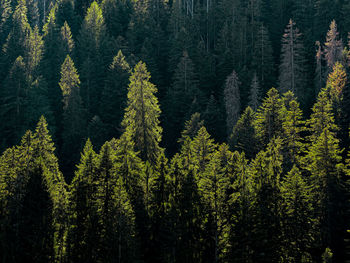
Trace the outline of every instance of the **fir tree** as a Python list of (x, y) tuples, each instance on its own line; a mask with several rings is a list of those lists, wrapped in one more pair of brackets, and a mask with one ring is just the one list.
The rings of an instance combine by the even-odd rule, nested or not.
[(339, 34), (337, 30), (337, 25), (335, 21), (336, 20), (333, 20), (330, 25), (329, 31), (327, 32), (327, 36), (325, 44), (325, 49), (324, 51), (325, 55), (325, 59), (327, 63), (328, 68), (328, 72), (331, 71), (335, 63), (340, 60), (342, 53), (343, 48), (343, 44), (341, 39), (339, 39)]
[(141, 160), (148, 161), (153, 165), (155, 164), (158, 157), (162, 150), (159, 145), (161, 138), (162, 129), (159, 125), (159, 119), (160, 111), (158, 103), (158, 100), (155, 95), (157, 91), (156, 87), (149, 81), (150, 75), (146, 68), (146, 64), (139, 62), (135, 67), (130, 78), (130, 81), (128, 93), (128, 101), (122, 125), (125, 129), (125, 133), (135, 144), (136, 151), (140, 151)]
[(302, 98), (306, 91), (305, 78), (305, 52), (300, 33), (294, 22), (290, 20), (288, 25), (283, 36), (282, 42), (281, 59), (279, 81), (279, 90), (283, 93), (288, 91), (292, 91), (297, 97)]
[(77, 154), (81, 151), (84, 136), (85, 118), (85, 113), (82, 105), (82, 101), (80, 96), (79, 85), (80, 83), (79, 76), (72, 60), (68, 54), (61, 68), (61, 79), (59, 84), (61, 88), (63, 96), (63, 129), (62, 138), (63, 142), (61, 156), (69, 156), (65, 163), (66, 168), (70, 173), (77, 158)]

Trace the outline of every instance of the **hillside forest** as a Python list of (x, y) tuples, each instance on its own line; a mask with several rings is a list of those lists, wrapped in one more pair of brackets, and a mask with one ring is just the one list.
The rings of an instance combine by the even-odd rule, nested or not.
[(125, 263), (273, 263), (350, 262), (350, 136), (350, 0), (11, 0), (0, 0), (0, 263), (106, 263), (110, 262)]

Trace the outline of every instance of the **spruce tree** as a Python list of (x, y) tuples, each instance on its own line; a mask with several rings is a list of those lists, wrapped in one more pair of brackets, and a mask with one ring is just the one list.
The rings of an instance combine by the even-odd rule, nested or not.
[(104, 89), (102, 93), (101, 103), (99, 113), (102, 121), (106, 126), (106, 136), (100, 139), (100, 141), (105, 141), (117, 136), (121, 134), (120, 126), (123, 116), (123, 112), (126, 107), (127, 103), (127, 91), (129, 79), (131, 71), (130, 67), (126, 59), (121, 50), (119, 50), (117, 55), (113, 59), (113, 61), (110, 66), (107, 75)]
[(287, 26), (284, 34), (282, 39), (281, 62), (279, 69), (279, 89), (281, 93), (292, 91), (298, 97), (304, 99), (306, 90), (305, 75), (306, 71), (305, 66), (305, 52), (303, 44), (299, 30), (294, 22), (290, 20)]
[(330, 25), (328, 33), (327, 31), (327, 36), (326, 38), (324, 54), (325, 54), (325, 59), (327, 63), (328, 68), (328, 72), (330, 72), (337, 61), (339, 61), (341, 57), (343, 48), (343, 44), (341, 39), (339, 39), (339, 34), (337, 29), (337, 25), (334, 19), (331, 23)]
[(128, 99), (127, 106), (122, 124), (125, 130), (125, 136), (131, 136), (129, 137), (135, 144), (135, 150), (140, 152), (140, 156), (142, 160), (147, 161), (154, 166), (157, 159), (162, 150), (159, 145), (161, 138), (162, 129), (159, 125), (160, 121), (159, 120), (160, 110), (157, 97), (154, 95), (157, 91), (156, 87), (150, 82), (150, 73), (148, 72), (144, 63), (139, 62), (135, 67), (130, 78), (130, 82), (128, 92)]
[(86, 125), (85, 120), (85, 113), (82, 105), (82, 101), (80, 95), (79, 85), (80, 83), (79, 76), (72, 60), (68, 54), (61, 68), (61, 79), (59, 84), (62, 91), (63, 99), (63, 128), (62, 139), (63, 143), (61, 151), (62, 157), (66, 157), (64, 163), (65, 167), (65, 171), (69, 173), (78, 159), (78, 154), (82, 148), (83, 139), (85, 135), (85, 130)]
[(108, 38), (105, 24), (101, 9), (97, 2), (93, 1), (88, 9), (79, 33), (77, 47), (79, 58), (78, 63), (81, 74), (81, 95), (90, 120), (97, 112), (101, 94), (103, 87), (103, 75), (108, 66), (106, 56), (109, 51), (107, 46)]

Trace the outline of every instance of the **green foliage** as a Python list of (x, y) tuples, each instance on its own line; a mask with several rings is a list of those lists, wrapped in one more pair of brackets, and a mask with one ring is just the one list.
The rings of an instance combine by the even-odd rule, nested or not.
[(150, 75), (146, 68), (146, 64), (139, 62), (135, 67), (130, 78), (130, 81), (128, 93), (128, 101), (127, 106), (122, 124), (125, 130), (125, 136), (128, 136), (135, 144), (135, 150), (140, 152), (141, 159), (145, 161), (147, 160), (153, 165), (155, 164), (158, 157), (162, 150), (159, 145), (161, 138), (162, 129), (159, 125), (159, 121), (160, 109), (158, 104), (158, 100), (155, 95), (157, 91), (156, 87), (149, 81)]

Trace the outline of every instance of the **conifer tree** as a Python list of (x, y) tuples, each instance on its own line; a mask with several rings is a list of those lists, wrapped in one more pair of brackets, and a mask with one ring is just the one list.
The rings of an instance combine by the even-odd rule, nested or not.
[(259, 82), (262, 86), (264, 93), (273, 85), (274, 81), (274, 64), (272, 51), (272, 47), (271, 43), (267, 29), (262, 23), (257, 34), (254, 47), (254, 54), (252, 63), (257, 74)]
[(28, 22), (27, 15), (27, 8), (25, 0), (20, 0), (17, 5), (12, 15), (12, 25), (11, 30), (8, 35), (5, 43), (3, 47), (4, 56), (3, 57), (3, 63), (5, 69), (9, 70), (11, 66), (14, 62), (18, 56), (24, 57), (24, 53), (26, 40), (30, 34), (31, 28)]
[(170, 139), (166, 139), (170, 142), (170, 148), (175, 148), (174, 142), (172, 138), (178, 138), (181, 131), (181, 128), (186, 118), (189, 118), (192, 113), (194, 113), (191, 107), (192, 102), (199, 99), (198, 94), (199, 96), (198, 81), (196, 75), (194, 71), (194, 65), (187, 52), (184, 52), (174, 72), (173, 81), (172, 85), (167, 94), (166, 101), (169, 106), (166, 112), (167, 120), (166, 133), (168, 138)]
[(282, 208), (284, 217), (283, 218), (283, 258), (289, 262), (303, 262), (303, 257), (307, 256), (308, 252), (313, 246), (313, 241), (315, 237), (314, 229), (315, 225), (315, 221), (313, 217), (312, 199), (313, 199), (311, 188), (303, 177), (300, 170), (295, 165), (281, 183), (281, 187), (283, 202)]
[(99, 112), (103, 123), (108, 126), (106, 128), (107, 137), (101, 138), (101, 141), (109, 139), (116, 137), (121, 133), (120, 128), (121, 120), (122, 122), (123, 112), (126, 107), (127, 99), (127, 91), (130, 73), (131, 71), (130, 67), (126, 59), (121, 50), (119, 50), (117, 55), (114, 57), (109, 69), (104, 89), (102, 95), (100, 108)]
[(27, 94), (29, 88), (29, 84), (26, 77), (26, 70), (24, 62), (22, 57), (18, 57), (15, 61), (10, 71), (8, 76), (4, 82), (4, 87), (2, 91), (1, 102), (1, 110), (2, 122), (1, 122), (3, 138), (2, 139), (2, 146), (9, 146), (18, 143), (20, 139), (26, 128), (24, 124), (25, 122), (26, 104), (28, 103), (26, 94)]
[(272, 138), (281, 135), (282, 131), (282, 121), (281, 114), (283, 105), (277, 90), (273, 88), (268, 91), (267, 96), (263, 101), (262, 105), (258, 110), (255, 121), (256, 132), (258, 137), (264, 145), (267, 145)]
[(328, 68), (328, 72), (330, 72), (337, 61), (339, 61), (341, 57), (343, 48), (343, 44), (341, 39), (339, 39), (339, 34), (337, 29), (337, 25), (335, 21), (336, 20), (332, 20), (329, 30), (327, 33), (327, 37), (326, 38), (324, 54), (325, 54), (325, 59), (327, 63)]
[(344, 168), (341, 162), (341, 152), (339, 148), (339, 141), (335, 136), (334, 132), (331, 131), (329, 126), (326, 126), (317, 137), (313, 137), (305, 162), (307, 171), (308, 171), (314, 195), (314, 206), (316, 218), (320, 224), (319, 228), (320, 234), (317, 245), (322, 249), (329, 247), (334, 251), (336, 250), (341, 254), (343, 243), (341, 239), (345, 233), (343, 218), (340, 214), (342, 214), (344, 210), (344, 188), (342, 179), (344, 172)]
[(216, 146), (214, 143), (214, 141), (209, 134), (204, 126), (200, 128), (196, 136), (191, 143), (191, 150), (192, 164), (194, 165), (195, 169), (198, 169), (200, 173), (203, 173), (205, 170), (210, 161), (213, 156)]
[(282, 166), (283, 158), (281, 153), (282, 141), (280, 138), (273, 138), (270, 143), (269, 143), (265, 152), (260, 152), (252, 163), (251, 172), (254, 179), (256, 205), (253, 209), (256, 214), (256, 218), (254, 224), (257, 228), (255, 234), (255, 241), (253, 245), (253, 261), (267, 262), (278, 261), (282, 253), (281, 248), (282, 221), (281, 220), (281, 204), (282, 200), (280, 179), (282, 172)]
[(200, 128), (202, 128), (204, 125), (204, 121), (202, 120), (201, 119), (200, 113), (197, 112), (193, 114), (190, 119), (185, 122), (184, 129), (181, 133), (181, 138), (177, 141), (182, 144), (188, 139), (192, 140), (197, 134)]
[(81, 159), (74, 177), (70, 186), (70, 217), (69, 221), (70, 227), (68, 234), (68, 255), (71, 260), (77, 262), (85, 262), (91, 260), (96, 260), (97, 253), (95, 243), (98, 238), (98, 217), (96, 204), (97, 180), (98, 180), (96, 168), (97, 156), (89, 139), (87, 141), (81, 155)]
[(225, 204), (225, 192), (228, 188), (229, 182), (229, 177), (224, 176), (222, 164), (220, 158), (220, 152), (215, 152), (212, 157), (205, 171), (202, 173), (198, 183), (199, 191), (206, 205), (207, 212), (208, 220), (213, 220), (213, 229), (212, 238), (214, 241), (213, 247), (215, 248), (211, 252), (212, 257), (214, 262), (218, 262), (220, 253), (222, 248), (220, 243), (222, 243), (221, 241), (224, 229), (223, 208)]
[(62, 91), (63, 99), (63, 127), (62, 140), (63, 142), (61, 154), (68, 157), (65, 161), (66, 169), (71, 172), (70, 169), (72, 169), (74, 164), (77, 159), (77, 155), (82, 148), (83, 139), (85, 134), (84, 127), (86, 127), (85, 118), (85, 113), (82, 105), (82, 101), (80, 95), (79, 85), (80, 83), (79, 76), (72, 60), (68, 54), (61, 68), (61, 79), (59, 84)]
[(282, 39), (281, 62), (279, 69), (279, 90), (283, 93), (288, 91), (292, 91), (297, 97), (302, 98), (306, 91), (305, 78), (305, 52), (303, 44), (301, 37), (301, 34), (295, 24), (291, 19), (287, 26), (284, 34)]
[(157, 89), (149, 80), (151, 76), (147, 70), (145, 63), (139, 62), (135, 67), (130, 78), (130, 82), (128, 92), (128, 101), (127, 106), (122, 124), (125, 130), (125, 135), (129, 137), (135, 144), (135, 150), (140, 152), (140, 156), (142, 160), (150, 162), (150, 164), (155, 165), (157, 159), (162, 150), (159, 145), (161, 138), (162, 129), (159, 125), (159, 119), (160, 111), (157, 98), (155, 95)]
[(253, 214), (255, 205), (254, 183), (249, 173), (248, 165), (248, 161), (245, 157), (244, 153), (239, 154), (235, 151), (234, 156), (232, 176), (234, 180), (231, 184), (230, 191), (228, 191), (229, 197), (228, 202), (229, 212), (227, 235), (228, 243), (228, 247), (226, 253), (223, 253), (224, 259), (233, 259), (233, 262), (252, 262), (252, 251), (254, 239), (252, 232), (255, 215)]
[(321, 90), (323, 87), (324, 89), (325, 82), (324, 78), (325, 72), (323, 64), (324, 55), (323, 52), (321, 45), (319, 41), (316, 41), (317, 50), (316, 54), (316, 58), (315, 77), (315, 93), (316, 97), (317, 95)]
[(242, 114), (240, 118), (234, 128), (232, 133), (230, 137), (230, 144), (232, 149), (240, 151), (245, 153), (248, 159), (252, 159), (259, 150), (259, 140), (257, 136), (254, 123), (256, 115), (252, 109), (248, 106)]
[(108, 66), (105, 55), (107, 54), (108, 50), (107, 46), (108, 38), (106, 32), (106, 28), (101, 8), (95, 0), (88, 9), (79, 33), (77, 47), (79, 58), (78, 63), (81, 74), (81, 95), (89, 117), (90, 118), (97, 114), (98, 105), (103, 87), (103, 75)]
[(240, 98), (240, 91), (239, 89), (240, 83), (238, 79), (237, 73), (233, 70), (232, 74), (227, 77), (225, 85), (224, 94), (225, 101), (226, 115), (226, 125), (228, 134), (230, 134), (239, 117), (240, 109), (241, 105)]
[(302, 112), (299, 107), (299, 104), (294, 96), (295, 95), (290, 92), (284, 93), (282, 98), (284, 105), (283, 114), (284, 116), (282, 125), (283, 131), (283, 152), (285, 161), (284, 166), (287, 170), (287, 171), (300, 162), (300, 156), (304, 150), (304, 143), (302, 138), (302, 134), (305, 130), (305, 123), (303, 120), (303, 116)]

